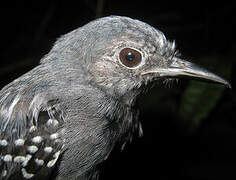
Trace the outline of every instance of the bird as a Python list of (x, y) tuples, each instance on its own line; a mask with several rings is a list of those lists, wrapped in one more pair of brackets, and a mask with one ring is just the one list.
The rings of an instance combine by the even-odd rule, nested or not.
[(0, 179), (4, 180), (25, 179), (90, 180), (99, 180), (99, 172), (104, 161), (108, 158), (114, 147), (122, 148), (136, 136), (142, 136), (142, 126), (138, 118), (139, 111), (136, 105), (136, 100), (150, 85), (170, 79), (185, 77), (215, 82), (230, 87), (229, 82), (213, 73), (181, 58), (174, 41), (168, 41), (162, 32), (148, 24), (139, 20), (123, 16), (106, 16), (95, 20), (64, 35), (57, 39), (52, 48), (40, 61), (39, 65), (2, 88), (0, 92)]

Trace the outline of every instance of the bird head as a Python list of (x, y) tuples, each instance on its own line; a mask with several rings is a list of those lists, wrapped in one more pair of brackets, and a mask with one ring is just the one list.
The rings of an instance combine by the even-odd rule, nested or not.
[[(140, 91), (141, 88), (151, 83), (168, 78), (188, 77), (211, 81), (223, 84), (230, 87), (228, 82), (220, 77), (198, 66), (179, 57), (174, 43), (167, 40), (162, 32), (143, 22), (126, 17), (114, 16), (110, 16), (95, 20), (78, 29), (67, 34), (58, 40), (52, 51), (59, 50), (61, 54), (65, 60), (66, 67), (70, 65), (69, 69), (73, 69), (79, 76), (72, 76), (88, 80), (85, 81), (99, 88), (109, 95), (117, 97), (126, 97), (130, 103)], [(82, 70), (85, 75), (85, 76), (80, 75)]]

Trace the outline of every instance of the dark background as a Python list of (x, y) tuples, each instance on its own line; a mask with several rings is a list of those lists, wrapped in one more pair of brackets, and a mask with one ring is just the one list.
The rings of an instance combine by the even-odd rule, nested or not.
[(232, 84), (233, 90), (227, 89), (220, 85), (201, 83), (196, 81), (182, 80), (177, 83), (156, 86), (138, 101), (141, 108), (141, 120), (143, 124), (144, 138), (135, 138), (132, 143), (127, 146), (123, 152), (115, 150), (102, 169), (101, 179), (151, 179), (170, 180), (178, 178), (200, 180), (236, 179), (236, 127), (234, 106), (236, 101), (234, 86), (235, 82), (235, 56), (236, 46), (233, 24), (235, 24), (235, 8), (232, 1), (211, 1), (215, 3), (204, 1), (160, 1), (96, 0), (64, 1), (50, 0), (52, 1), (8, 1), (8, 4), (1, 4), (0, 15), (1, 30), (0, 39), (0, 88), (38, 64), (40, 58), (48, 52), (56, 39), (61, 35), (81, 26), (97, 17), (109, 15), (123, 15), (142, 20), (164, 32), (168, 39), (176, 41), (177, 46), (183, 57), (205, 67), (229, 80)]

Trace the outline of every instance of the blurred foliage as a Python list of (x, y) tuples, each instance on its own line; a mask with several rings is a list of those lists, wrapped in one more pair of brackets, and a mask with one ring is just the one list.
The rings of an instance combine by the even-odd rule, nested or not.
[[(217, 84), (211, 84), (203, 82), (197, 81), (190, 81), (182, 95), (179, 110), (180, 119), (183, 120), (184, 125), (187, 126), (187, 131), (191, 133), (199, 127), (204, 119), (208, 117), (209, 114), (216, 105), (222, 95), (225, 88), (224, 86)], [(203, 63), (200, 64), (208, 64), (204, 67), (210, 67), (209, 65), (213, 66), (215, 68), (214, 72), (212, 69), (211, 71), (216, 73), (221, 75), (220, 76), (225, 78), (229, 77), (232, 69), (231, 66), (230, 61), (225, 61), (226, 57), (220, 56), (209, 56), (207, 57), (203, 57), (198, 60)]]

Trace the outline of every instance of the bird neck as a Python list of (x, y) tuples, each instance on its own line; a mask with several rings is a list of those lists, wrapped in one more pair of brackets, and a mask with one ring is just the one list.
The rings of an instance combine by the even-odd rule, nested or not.
[(122, 150), (123, 149), (126, 142), (130, 142), (132, 139), (134, 135), (142, 136), (142, 130), (140, 122), (138, 120), (139, 111), (135, 106), (135, 98), (133, 99), (129, 98), (130, 96), (131, 95), (127, 93), (126, 95), (121, 97), (122, 98), (117, 98), (113, 96), (109, 96), (111, 99), (110, 103), (108, 106), (110, 107), (106, 114), (106, 119), (109, 119), (108, 128), (111, 133), (111, 136), (118, 142), (118, 146), (120, 146)]

